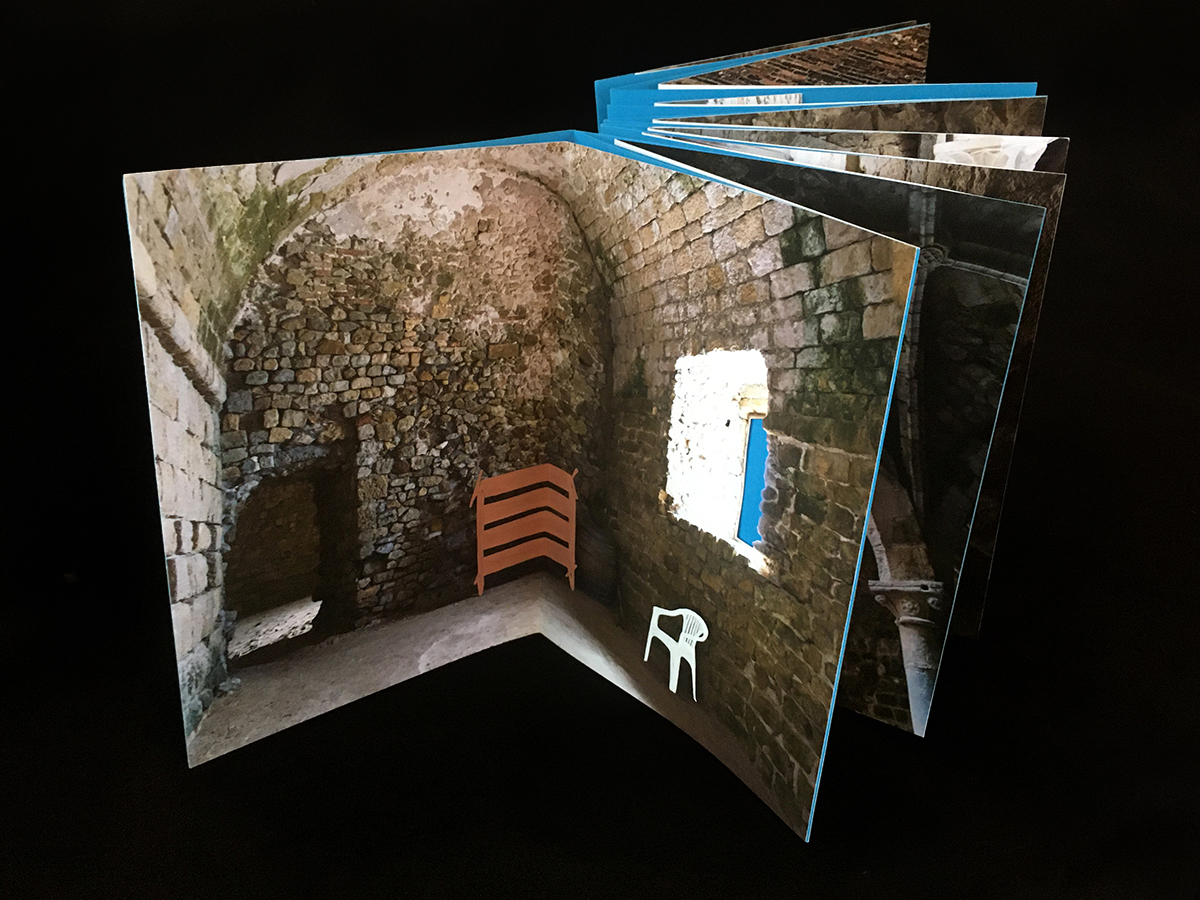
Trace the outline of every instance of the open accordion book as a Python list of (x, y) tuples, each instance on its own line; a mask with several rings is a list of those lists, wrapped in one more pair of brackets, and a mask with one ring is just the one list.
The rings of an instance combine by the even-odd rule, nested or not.
[(947, 634), (977, 632), (1065, 176), (1066, 139), (1041, 136), (1046, 101), (1033, 83), (924, 84), (930, 26), (907, 23), (597, 81), (598, 133), (567, 131), (424, 150), (152, 172), (126, 176), (125, 185), (187, 746), (192, 766), (480, 649), (539, 633), (694, 736), (807, 840), (835, 705), (924, 735)]

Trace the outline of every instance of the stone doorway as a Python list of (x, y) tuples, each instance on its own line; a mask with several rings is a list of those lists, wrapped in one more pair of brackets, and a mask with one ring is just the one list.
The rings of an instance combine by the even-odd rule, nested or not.
[(355, 612), (355, 575), (353, 564), (356, 540), (353, 472), (339, 467), (268, 478), (258, 484), (237, 511), (236, 526), (230, 529), (225, 576), (226, 609), (236, 613), (228, 650), (231, 669), (263, 662), (353, 627)]

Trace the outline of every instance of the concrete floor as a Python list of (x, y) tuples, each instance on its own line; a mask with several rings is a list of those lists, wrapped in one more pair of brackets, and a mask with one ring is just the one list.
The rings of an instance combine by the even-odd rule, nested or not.
[[(619, 628), (610, 611), (581, 591), (571, 591), (565, 579), (540, 572), (487, 590), (484, 594), (441, 609), (335, 637), (275, 661), (240, 670), (241, 688), (214, 701), (188, 744), (189, 762), (194, 766), (300, 722), (453, 661), (504, 642), (539, 633), (585, 665), (671, 721), (716, 756), (779, 815), (779, 806), (732, 733), (690, 697), (690, 679), (684, 667), (677, 695), (641, 660), (645, 644)], [(703, 666), (702, 648), (697, 664)]]

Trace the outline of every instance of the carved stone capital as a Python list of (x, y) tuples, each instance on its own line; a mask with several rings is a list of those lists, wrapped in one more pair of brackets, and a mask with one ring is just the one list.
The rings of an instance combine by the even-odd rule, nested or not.
[(947, 249), (939, 244), (931, 243), (921, 247), (917, 262), (918, 271), (927, 270), (934, 268), (944, 263), (947, 259), (949, 255)]
[(891, 612), (899, 624), (905, 624), (904, 620), (908, 620), (907, 624), (919, 624), (920, 620), (928, 620), (932, 625), (940, 620), (944, 611), (943, 595), (943, 583), (931, 580), (904, 580), (902, 581), (869, 581), (868, 586), (877, 601)]

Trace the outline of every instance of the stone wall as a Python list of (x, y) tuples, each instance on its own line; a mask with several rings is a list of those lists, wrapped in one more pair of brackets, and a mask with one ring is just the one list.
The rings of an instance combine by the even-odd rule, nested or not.
[(218, 412), (227, 396), (221, 361), (228, 324), (249, 274), (278, 228), (313, 204), (313, 194), (303, 192), (317, 176), (340, 179), (359, 164), (320, 161), (301, 166), (308, 178), (296, 179), (294, 164), (248, 166), (145, 173), (126, 176), (124, 185), (141, 325), (178, 669), (186, 732), (192, 733), (226, 673), (222, 536), (223, 508)]
[(130, 175), (125, 178), (125, 193), (133, 236), (145, 258), (154, 264), (160, 297), (173, 305), (191, 328), (194, 339), (213, 361), (220, 361), (231, 324), (249, 279), (282, 235), (348, 187), (356, 171), (369, 164), (359, 157), (186, 169)]
[[(493, 168), (429, 167), (416, 158), (298, 228), (265, 263), (232, 330), (228, 362), (229, 396), (222, 415), (223, 482), (232, 499), (226, 526), (235, 527), (239, 504), (266, 477), (301, 472), (335, 448), (345, 451), (357, 471), (358, 624), (463, 598), (474, 592), (474, 513), (468, 505), (475, 478), (549, 461), (568, 471), (578, 468), (577, 487), (586, 504), (598, 479), (605, 403), (607, 293), (570, 211), (561, 199), (531, 179)], [(411, 192), (441, 198), (436, 217), (416, 218), (405, 205)], [(438, 187), (470, 200), (458, 209)], [(455, 179), (471, 180), (468, 193)]]
[(225, 641), (222, 629), (222, 570), (219, 557), (221, 510), (217, 427), (214, 408), (224, 397), (224, 383), (210, 353), (197, 336), (201, 310), (196, 295), (222, 291), (224, 269), (206, 237), (207, 224), (181, 190), (178, 204), (154, 176), (127, 176), (125, 186), (143, 349), (174, 638), (185, 731), (193, 731), (225, 675)]
[(901, 643), (896, 623), (891, 613), (875, 600), (864, 581), (856, 596), (839, 683), (837, 699), (838, 705), (910, 732), (913, 728), (909, 705), (907, 679), (901, 652)]
[(690, 117), (678, 120), (682, 125), (733, 125), (794, 128), (810, 128), (863, 131), (1041, 135), (1047, 99), (1043, 97), (976, 100), (926, 101), (907, 103), (866, 104), (846, 107), (824, 107), (758, 112), (745, 114)]
[[(868, 584), (881, 578), (873, 548), (867, 548), (862, 558), (836, 699), (838, 705), (910, 732), (914, 729), (909, 705), (908, 686), (898, 627), (892, 613), (876, 600)], [(888, 445), (895, 436), (890, 432), (885, 441), (885, 454), (895, 451)], [(895, 426), (889, 422), (889, 431)], [(876, 501), (880, 498), (877, 488)], [(882, 471), (880, 477), (888, 477)]]
[(988, 453), (1022, 305), (1024, 285), (981, 273), (944, 266), (934, 269), (926, 279), (921, 308), (920, 377), (922, 495), (920, 511), (931, 562), (939, 579), (949, 586), (956, 583)]
[(733, 140), (768, 145), (779, 145), (800, 148), (810, 148), (854, 154), (870, 154), (894, 157), (932, 159), (935, 134), (892, 132), (836, 131), (801, 130), (797, 129), (772, 131), (749, 128), (697, 128), (678, 126), (670, 130), (675, 133), (716, 140)]
[[(995, 324), (1007, 327), (1014, 303), (1020, 306), (1020, 321), (1009, 359), (1000, 361), (1000, 368), (1006, 367), (1008, 384), (994, 417), (995, 429), (971, 527), (970, 546), (962, 573), (964, 579), (955, 602), (954, 629), (965, 634), (976, 634), (991, 566), (991, 555), (998, 530), (1004, 488), (1015, 442), (1025, 380), (1028, 373), (1045, 288), (1063, 189), (1063, 177), (1047, 171), (1023, 171), (955, 165), (940, 165), (920, 160), (872, 160), (868, 167), (873, 174), (1042, 207), (1046, 210), (1023, 304), (1013, 292), (1015, 282), (983, 290), (973, 286), (969, 292), (977, 299), (971, 300), (964, 323), (978, 312), (980, 326), (994, 328), (986, 340), (975, 340), (966, 359), (977, 355), (989, 373), (997, 372)], [(967, 403), (974, 405), (981, 395), (975, 392)], [(1027, 270), (1021, 265), (1019, 274), (1024, 276)], [(996, 374), (986, 375), (991, 384)], [(964, 272), (952, 277), (963, 280)]]
[(763, 85), (924, 83), (928, 50), (929, 26), (924, 25), (881, 34), (865, 36), (743, 64), (680, 79), (675, 83), (699, 85)]
[[(1023, 283), (1003, 274), (941, 260), (924, 277), (910, 322), (900, 370), (912, 373), (906, 384), (898, 387), (889, 423), (888, 470), (907, 499), (910, 534), (905, 537), (878, 517), (887, 514), (883, 481), (876, 491), (876, 522), (893, 542), (885, 548), (895, 564), (906, 559), (904, 540), (911, 542), (922, 562), (909, 559), (904, 576), (938, 581), (947, 600), (954, 597), (1007, 366), (1022, 304)], [(837, 702), (852, 709), (912, 731), (907, 700), (903, 699), (904, 672), (896, 656), (899, 649), (897, 624), (866, 587), (869, 580), (879, 578), (872, 555), (865, 556)], [(931, 636), (939, 654), (943, 635)], [(899, 421), (915, 411), (915, 418), (904, 427)], [(923, 721), (928, 710), (914, 710), (915, 718)], [(932, 251), (929, 260), (942, 258)]]
[[(677, 177), (654, 196), (659, 206), (644, 228), (632, 221), (636, 241), (602, 243), (613, 260), (614, 373), (618, 384), (613, 503), (621, 554), (622, 620), (630, 630), (643, 634), (653, 606), (695, 608), (712, 630), (698, 655), (699, 702), (738, 734), (793, 823), (806, 822), (829, 708), (900, 326), (914, 261), (911, 248), (743, 191)], [(759, 349), (767, 363), (769, 392), (767, 488), (763, 495), (760, 549), (768, 559), (766, 576), (752, 569), (728, 544), (669, 513), (670, 497), (665, 493), (669, 420), (677, 359), (718, 349)]]
[[(162, 337), (149, 323), (142, 321), (142, 340), (149, 387), (149, 406), (175, 644), (186, 732), (192, 732), (225, 674), (225, 643), (221, 628), (222, 594), (222, 571), (219, 555), (222, 502), (218, 481), (217, 429), (214, 411), (194, 383), (195, 378), (169, 354), (162, 342), (171, 340), (169, 332)], [(187, 354), (172, 343), (178, 357), (187, 365)], [(194, 354), (203, 353), (192, 344), (189, 348)]]

